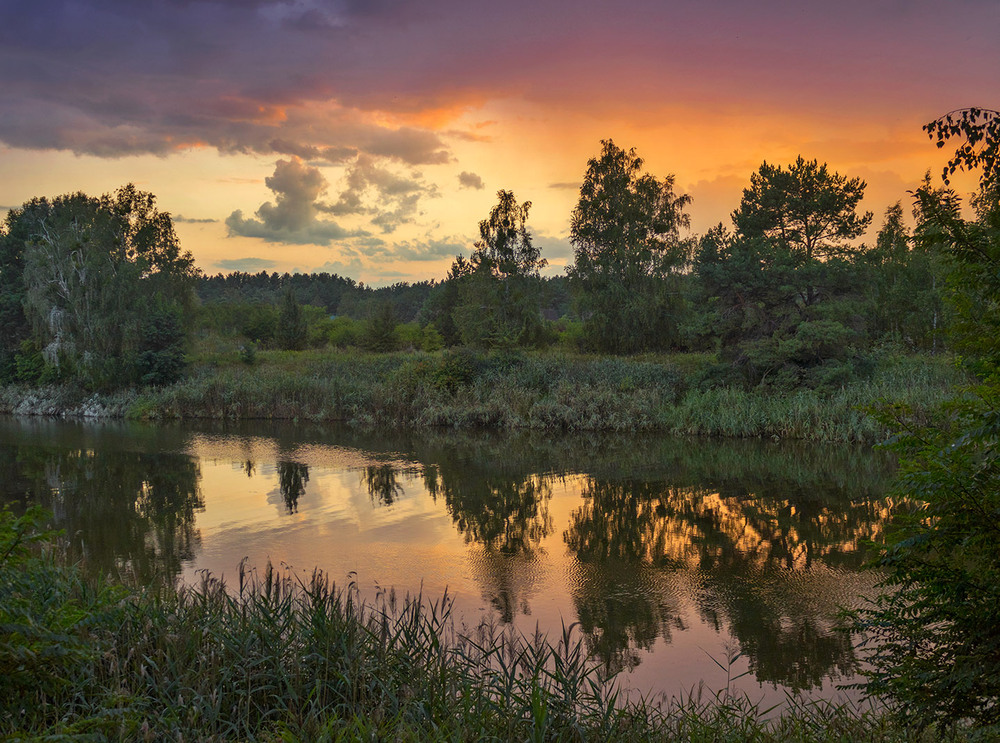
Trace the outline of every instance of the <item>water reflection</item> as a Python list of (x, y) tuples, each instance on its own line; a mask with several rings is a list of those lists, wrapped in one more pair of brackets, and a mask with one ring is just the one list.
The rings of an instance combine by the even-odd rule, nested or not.
[(192, 458), (181, 454), (37, 447), (26, 448), (0, 444), (0, 480), (16, 488), (22, 500), (38, 503), (55, 513), (55, 527), (65, 529), (70, 548), (84, 560), (88, 569), (98, 573), (131, 574), (144, 583), (159, 578), (173, 579), (180, 571), (183, 562), (192, 559), (200, 543), (200, 535), (195, 523), (195, 514), (205, 506), (198, 486), (199, 466)]
[(276, 466), (279, 485), (279, 490), (288, 513), (297, 513), (299, 499), (305, 492), (305, 486), (309, 479), (309, 469), (307, 465), (298, 462), (286, 460), (279, 460)]
[[(892, 466), (885, 456), (849, 448), (611, 436), (546, 437), (528, 433), (509, 436), (447, 432), (381, 432), (307, 427), (155, 427), (0, 420), (0, 492), (5, 500), (36, 501), (53, 510), (75, 547), (94, 570), (130, 570), (142, 580), (175, 576), (198, 555), (203, 538), (196, 519), (205, 506), (201, 480), (204, 468), (213, 471), (213, 488), (252, 489), (263, 483), (264, 493), (215, 518), (214, 529), (232, 528), (242, 550), (243, 521), (281, 541), (281, 523), (297, 523), (296, 537), (309, 549), (363, 550), (392, 525), (392, 538), (430, 555), (451, 538), (438, 563), (413, 563), (410, 590), (418, 587), (426, 570), (460, 570), (455, 553), (485, 600), (504, 622), (515, 622), (558, 593), (567, 597), (557, 611), (569, 621), (579, 620), (591, 652), (612, 671), (636, 669), (663, 643), (679, 643), (694, 626), (734, 639), (758, 681), (791, 690), (809, 689), (836, 675), (851, 673), (855, 657), (848, 637), (833, 627), (838, 605), (853, 601), (871, 580), (860, 574), (865, 542), (879, 539), (893, 507), (882, 497)], [(282, 517), (244, 515), (270, 502)], [(441, 519), (445, 531), (421, 530), (430, 513)], [(220, 464), (233, 480), (223, 485)]]
[[(574, 588), (573, 598), (593, 651), (612, 668), (629, 668), (637, 662), (639, 650), (648, 650), (659, 636), (669, 641), (671, 627), (683, 629), (676, 598), (659, 593), (649, 573), (688, 570), (702, 577), (700, 589), (694, 594), (699, 613), (708, 622), (720, 628), (726, 620), (758, 680), (786, 686), (795, 691), (812, 688), (835, 673), (847, 674), (856, 664), (849, 637), (833, 627), (838, 596), (825, 584), (831, 571), (813, 571), (817, 563), (842, 575), (861, 568), (864, 542), (877, 538), (888, 515), (888, 506), (876, 500), (851, 498), (851, 494), (816, 479), (810, 470), (795, 467), (796, 478), (779, 478), (776, 471), (761, 479), (744, 472), (739, 485), (727, 478), (716, 488), (678, 487), (670, 481), (590, 479), (583, 492), (584, 504), (573, 513), (563, 540), (580, 562), (592, 566)], [(619, 575), (631, 580), (618, 584)]]

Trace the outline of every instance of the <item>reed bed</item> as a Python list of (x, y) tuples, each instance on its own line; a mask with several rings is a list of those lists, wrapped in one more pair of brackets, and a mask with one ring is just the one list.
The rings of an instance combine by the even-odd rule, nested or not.
[(750, 388), (706, 385), (699, 375), (710, 359), (705, 355), (661, 356), (626, 358), (514, 352), (485, 354), (464, 350), (433, 353), (405, 352), (386, 354), (335, 351), (261, 352), (252, 366), (224, 355), (194, 366), (186, 378), (170, 386), (100, 395), (57, 388), (42, 390), (7, 388), (0, 390), (0, 411), (52, 415), (170, 419), (281, 419), (311, 421), (347, 421), (361, 425), (590, 431), (661, 431), (684, 435), (785, 438), (873, 443), (888, 433), (865, 411), (886, 401), (905, 404), (917, 417), (951, 396), (965, 378), (945, 357), (889, 356), (876, 360), (872, 373), (834, 388)]
[[(589, 741), (941, 741), (941, 731), (909, 731), (877, 708), (789, 700), (782, 710), (764, 709), (743, 697), (700, 689), (681, 699), (655, 701), (625, 697), (588, 657), (575, 627), (564, 627), (557, 637), (522, 636), (489, 620), (469, 629), (455, 621), (449, 596), (430, 601), (419, 595), (399, 599), (390, 591), (365, 602), (353, 584), (338, 588), (318, 571), (306, 577), (268, 567), (259, 573), (242, 566), (235, 586), (206, 575), (196, 587), (123, 587), (122, 581), (97, 581), (49, 553), (15, 560), (0, 553), (0, 616), (4, 629), (0, 648), (0, 737), (6, 740), (156, 741)], [(948, 739), (963, 740), (954, 730)]]
[(692, 390), (664, 416), (664, 427), (672, 433), (743, 438), (755, 437), (872, 443), (884, 440), (889, 433), (868, 413), (871, 409), (890, 404), (904, 407), (915, 418), (926, 416), (956, 395), (956, 390), (967, 378), (945, 357), (895, 357), (883, 360), (871, 377), (831, 390), (800, 389), (785, 391), (721, 387), (702, 391)]

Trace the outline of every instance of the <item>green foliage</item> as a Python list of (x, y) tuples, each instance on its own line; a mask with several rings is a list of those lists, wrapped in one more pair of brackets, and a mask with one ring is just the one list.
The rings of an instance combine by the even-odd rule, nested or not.
[(420, 349), (426, 352), (431, 352), (440, 351), (444, 346), (444, 336), (439, 332), (432, 322), (421, 329), (420, 342)]
[(738, 233), (745, 237), (765, 237), (778, 242), (784, 247), (804, 254), (807, 259), (840, 255), (849, 250), (850, 241), (862, 234), (871, 222), (872, 213), (857, 214), (857, 206), (863, 197), (866, 183), (858, 178), (850, 179), (828, 170), (826, 164), (819, 165), (817, 160), (807, 161), (800, 156), (786, 170), (764, 162), (756, 173), (752, 174), (750, 187), (744, 190), (740, 206), (733, 214), (733, 222)]
[[(114, 628), (113, 609), (122, 592), (100, 583), (86, 583), (77, 569), (61, 565), (52, 555), (54, 532), (42, 530), (51, 514), (34, 505), (17, 518), (5, 506), (0, 513), (0, 671), (0, 731), (5, 737), (20, 728), (25, 717), (36, 714), (38, 707), (48, 707), (51, 699), (86, 687), (92, 668), (103, 648), (102, 636)], [(48, 549), (39, 552), (39, 544)]]
[(964, 139), (942, 172), (942, 178), (945, 184), (949, 184), (949, 177), (959, 169), (968, 170), (981, 169), (981, 184), (987, 189), (1000, 189), (1000, 111), (971, 107), (953, 111), (927, 124), (923, 128), (939, 148), (943, 148), (948, 140), (956, 137)]
[(140, 383), (147, 385), (162, 385), (174, 383), (180, 378), (185, 367), (184, 348), (186, 337), (179, 308), (158, 301), (148, 309), (142, 321), (139, 351), (135, 364)]
[(504, 348), (537, 344), (541, 336), (541, 286), (539, 272), (546, 264), (527, 229), (527, 220), (531, 202), (518, 203), (512, 192), (502, 190), (498, 192), (498, 203), (479, 224), (480, 236), (468, 261), (460, 258), (452, 265), (449, 281), (455, 282), (457, 294), (451, 312), (453, 323), (464, 345), (485, 348)]
[(867, 313), (861, 288), (871, 283), (860, 262), (866, 254), (849, 243), (860, 235), (871, 221), (871, 213), (858, 214), (856, 210), (865, 190), (865, 182), (829, 172), (826, 166), (799, 157), (787, 170), (764, 163), (751, 178), (751, 188), (745, 189), (740, 207), (733, 213), (734, 235), (718, 224), (701, 239), (694, 264), (698, 282), (694, 292), (707, 310), (690, 331), (699, 345), (716, 336), (726, 359), (733, 364), (734, 372), (728, 379), (740, 379), (747, 385), (765, 384), (786, 389), (803, 385), (829, 387), (850, 382), (853, 373), (847, 362), (864, 345)]
[(283, 350), (304, 350), (308, 337), (308, 328), (304, 312), (296, 299), (293, 290), (289, 287), (284, 294), (279, 309), (275, 331), (275, 341), (278, 347)]
[[(866, 315), (869, 336), (873, 339), (892, 338), (912, 349), (935, 349), (939, 344), (940, 329), (944, 324), (943, 290), (945, 270), (944, 257), (924, 242), (911, 236), (903, 222), (903, 210), (898, 202), (888, 208), (874, 247), (864, 253), (861, 259), (862, 277), (869, 306)], [(918, 235), (926, 229), (926, 220), (918, 208), (915, 212)]]
[(336, 348), (345, 348), (349, 346), (357, 346), (361, 344), (361, 339), (364, 332), (364, 324), (348, 317), (338, 317), (330, 321), (327, 332), (327, 339), (330, 345)]
[[(181, 252), (169, 215), (156, 211), (154, 197), (128, 184), (111, 195), (94, 198), (80, 193), (49, 199), (34, 199), (9, 213), (0, 235), (0, 263), (11, 268), (0, 283), (0, 309), (9, 309), (10, 334), (3, 334), (4, 356), (9, 359), (26, 337), (25, 322), (30, 326), (30, 335), (46, 360), (62, 378), (71, 373), (90, 387), (110, 387), (139, 382), (148, 374), (165, 378), (175, 375), (180, 341), (173, 343), (173, 360), (167, 361), (162, 344), (166, 330), (163, 319), (146, 322), (147, 308), (152, 304), (180, 317), (190, 310), (195, 269), (191, 255)], [(149, 353), (156, 357), (154, 365), (159, 371), (151, 372)], [(23, 311), (23, 323), (13, 308), (19, 304)]]
[(32, 385), (45, 383), (57, 376), (54, 367), (47, 364), (38, 345), (34, 341), (28, 340), (21, 341), (19, 350), (14, 357), (14, 377), (16, 381)]
[(0, 736), (11, 739), (220, 740), (553, 740), (814, 742), (931, 740), (894, 724), (874, 710), (791, 700), (780, 715), (727, 693), (695, 693), (658, 704), (628, 698), (602, 677), (574, 625), (551, 638), (504, 631), (491, 620), (460, 631), (453, 622), (450, 596), (431, 602), (420, 595), (398, 599), (393, 592), (366, 603), (353, 584), (340, 588), (318, 571), (305, 578), (267, 568), (259, 573), (242, 565), (232, 587), (210, 576), (185, 589), (135, 587), (128, 592), (83, 579), (79, 571), (49, 562), (41, 570), (15, 575), (0, 563), (5, 586), (16, 586), (15, 619), (31, 617), (34, 636), (5, 638), (0, 653), (15, 647), (19, 665), (0, 677)]
[(888, 573), (883, 595), (859, 616), (858, 626), (871, 652), (867, 692), (890, 697), (900, 715), (923, 726), (938, 721), (950, 723), (970, 719), (994, 734), (1000, 733), (1000, 555), (1000, 453), (997, 449), (997, 407), (1000, 400), (995, 389), (979, 388), (979, 395), (953, 407), (948, 420), (939, 420), (932, 426), (919, 426), (886, 410), (882, 420), (903, 428), (891, 447), (901, 455), (901, 474), (895, 492), (914, 503), (912, 514), (899, 521), (879, 565)]
[[(955, 194), (926, 187), (917, 192), (921, 212), (927, 217), (921, 237), (945, 249), (955, 263), (951, 296), (957, 317), (958, 342), (966, 354), (966, 366), (978, 376), (977, 383), (923, 424), (901, 406), (882, 411), (883, 419), (894, 423), (898, 431), (891, 444), (900, 455), (901, 474), (896, 491), (913, 502), (913, 513), (899, 523), (879, 562), (888, 575), (879, 600), (856, 616), (856, 628), (868, 637), (870, 652), (867, 691), (888, 696), (900, 715), (919, 724), (972, 722), (984, 741), (1000, 736), (1000, 548), (1000, 344), (996, 336), (1000, 313), (1000, 200), (990, 182), (996, 166), (996, 150), (983, 169), (983, 189), (976, 200), (977, 218), (970, 222), (962, 217)], [(984, 164), (961, 149), (958, 158), (967, 164)], [(940, 133), (940, 121), (927, 127)], [(988, 122), (982, 136), (992, 136)]]
[(579, 298), (589, 346), (596, 350), (631, 353), (643, 350), (669, 348), (678, 341), (678, 316), (682, 310), (678, 273), (688, 264), (690, 245), (680, 238), (680, 228), (689, 226), (690, 219), (684, 210), (690, 204), (691, 196), (674, 194), (674, 175), (661, 179), (641, 173), (643, 162), (633, 150), (624, 151), (609, 140), (603, 140), (601, 157), (589, 160), (579, 199), (571, 218), (571, 238), (575, 252), (575, 263), (567, 272)]
[(257, 348), (254, 342), (250, 341), (245, 344), (240, 346), (239, 351), (240, 360), (246, 365), (251, 366), (255, 364), (257, 360)]
[(362, 343), (365, 348), (378, 352), (389, 352), (396, 349), (398, 342), (396, 330), (398, 324), (394, 309), (390, 302), (382, 302), (374, 308), (365, 324), (362, 339)]
[(701, 240), (694, 267), (707, 311), (701, 332), (720, 338), (722, 358), (733, 366), (733, 374), (722, 375), (721, 381), (753, 385), (766, 384), (777, 389), (788, 389), (818, 381), (827, 386), (834, 378), (813, 373), (813, 368), (852, 359), (861, 340), (859, 308), (852, 295), (858, 268), (842, 259), (812, 260), (781, 242), (762, 237), (748, 238), (730, 234), (720, 224)]
[(468, 263), (464, 257), (459, 255), (448, 272), (446, 279), (434, 287), (427, 299), (421, 311), (421, 321), (434, 326), (441, 336), (445, 346), (455, 346), (461, 342), (461, 335), (453, 314), (459, 302), (459, 280), (467, 273)]

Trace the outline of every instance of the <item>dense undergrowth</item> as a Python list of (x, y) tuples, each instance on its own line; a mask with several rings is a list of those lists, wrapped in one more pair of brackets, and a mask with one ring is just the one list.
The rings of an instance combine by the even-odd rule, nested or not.
[(786, 388), (760, 386), (749, 388), (712, 382), (713, 357), (697, 354), (625, 358), (546, 353), (480, 353), (461, 351), (380, 353), (337, 351), (259, 352), (251, 365), (241, 361), (236, 352), (203, 358), (192, 366), (186, 378), (171, 385), (95, 396), (68, 388), (29, 389), (13, 386), (0, 389), (0, 411), (161, 419), (177, 418), (343, 420), (358, 424), (625, 431), (660, 431), (679, 434), (737, 437), (772, 437), (835, 441), (878, 442), (887, 432), (864, 411), (883, 400), (894, 400), (916, 411), (929, 410), (950, 395), (961, 375), (946, 357), (885, 355), (842, 383)]
[[(98, 580), (60, 555), (51, 534), (32, 547), (44, 514), (35, 508), (18, 518), (0, 511), (0, 737), (6, 740), (191, 740), (333, 741), (343, 740), (538, 741), (910, 741), (943, 739), (944, 730), (909, 731), (873, 705), (862, 707), (791, 700), (780, 710), (762, 708), (723, 689), (660, 702), (625, 698), (585, 655), (584, 644), (571, 626), (555, 638), (521, 636), (488, 621), (470, 629), (455, 623), (447, 595), (433, 602), (419, 596), (399, 600), (390, 593), (365, 603), (354, 586), (336, 587), (321, 572), (305, 578), (268, 569), (262, 573), (240, 569), (238, 583), (228, 586), (208, 575), (195, 587), (127, 586), (128, 580)], [(946, 739), (963, 740), (952, 730)]]

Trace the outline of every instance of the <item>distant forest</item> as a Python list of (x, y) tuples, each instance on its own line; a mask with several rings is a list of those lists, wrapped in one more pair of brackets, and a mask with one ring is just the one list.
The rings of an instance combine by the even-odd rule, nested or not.
[[(437, 281), (401, 282), (378, 288), (369, 287), (352, 279), (329, 273), (269, 273), (263, 271), (255, 274), (240, 272), (199, 276), (195, 291), (202, 304), (231, 303), (265, 304), (277, 307), (286, 291), (290, 288), (298, 304), (323, 308), (331, 317), (342, 316), (357, 320), (365, 320), (382, 304), (389, 303), (399, 323), (420, 322), (424, 308), (433, 292), (442, 285)], [(550, 320), (573, 315), (568, 278), (564, 276), (541, 277), (541, 313)]]

